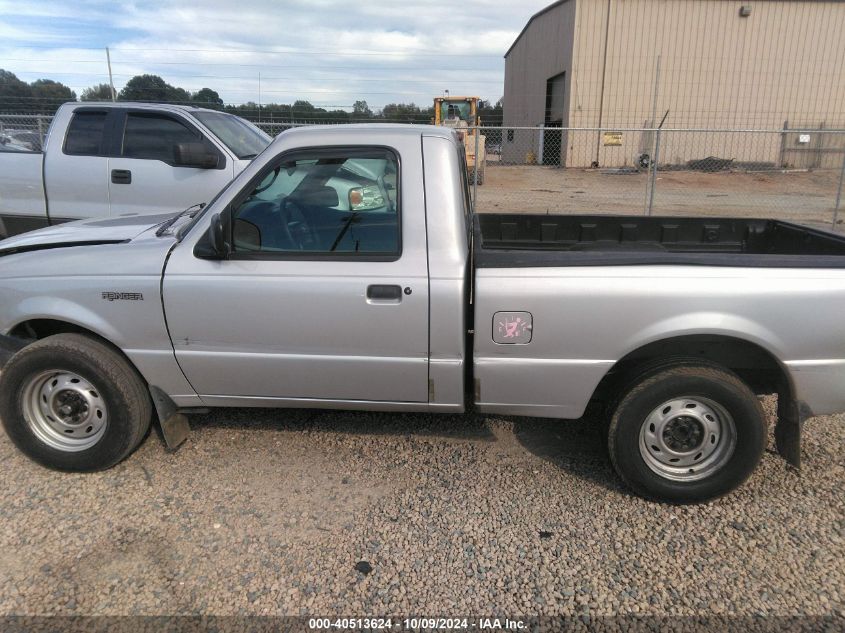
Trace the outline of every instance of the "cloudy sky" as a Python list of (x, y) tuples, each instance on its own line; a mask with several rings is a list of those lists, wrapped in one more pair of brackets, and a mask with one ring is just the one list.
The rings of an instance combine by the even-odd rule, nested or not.
[(110, 46), (115, 85), (118, 91), (131, 76), (144, 73), (161, 74), (169, 83), (194, 91), (207, 86), (217, 90), (228, 104), (259, 100), (259, 83), (262, 102), (288, 103), (301, 97), (321, 106), (350, 107), (356, 99), (365, 99), (373, 109), (392, 102), (430, 103), (431, 98), (447, 89), (453, 94), (475, 94), (494, 101), (503, 95), (504, 54), (530, 16), (552, 0), (499, 1), (495, 0), (457, 0), (452, 2), (417, 0), (201, 0), (197, 3), (169, 0), (122, 1), (118, 0), (28, 1), (0, 0), (0, 67), (11, 71), (27, 82), (41, 77), (60, 80), (79, 93), (87, 86), (108, 81), (104, 47)]

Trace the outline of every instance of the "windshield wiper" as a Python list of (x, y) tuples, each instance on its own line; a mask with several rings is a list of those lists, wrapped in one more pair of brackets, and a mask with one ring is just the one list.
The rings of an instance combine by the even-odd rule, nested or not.
[(192, 217), (206, 206), (205, 202), (199, 203), (190, 206), (166, 221), (160, 226), (156, 232), (156, 236), (159, 237), (165, 233), (176, 221), (185, 216), (188, 215)]
[(247, 154), (238, 156), (239, 160), (250, 160), (255, 158), (258, 154), (256, 153), (249, 153), (251, 154)]
[(333, 243), (330, 249), (330, 252), (334, 252), (341, 241), (347, 232), (353, 222), (360, 213), (356, 211), (351, 213), (349, 217), (345, 221), (345, 222), (339, 233)]

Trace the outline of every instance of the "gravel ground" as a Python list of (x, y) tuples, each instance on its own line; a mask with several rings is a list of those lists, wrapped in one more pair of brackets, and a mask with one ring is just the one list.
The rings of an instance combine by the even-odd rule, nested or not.
[(752, 479), (739, 491), (715, 503), (681, 508), (647, 502), (628, 494), (611, 470), (595, 420), (559, 421), (512, 418), (250, 410), (221, 410), (192, 418), (193, 433), (187, 445), (169, 455), (155, 433), (123, 465), (91, 476), (53, 473), (25, 460), (2, 434), (0, 441), (3, 484), (0, 490), (0, 614), (67, 614), (460, 615), (700, 614), (845, 615), (843, 454), (844, 416), (815, 418), (805, 431), (805, 469), (798, 475), (770, 450)]

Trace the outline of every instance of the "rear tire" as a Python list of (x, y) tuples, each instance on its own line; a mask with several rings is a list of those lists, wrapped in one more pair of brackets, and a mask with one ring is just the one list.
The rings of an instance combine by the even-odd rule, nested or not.
[(0, 377), (0, 412), (5, 430), (14, 444), (31, 459), (49, 468), (66, 471), (94, 471), (109, 468), (122, 460), (137, 448), (149, 429), (152, 413), (152, 406), (145, 382), (120, 354), (105, 343), (80, 334), (57, 334), (38, 341), (17, 352), (7, 363)]
[(618, 474), (628, 486), (641, 496), (673, 503), (695, 503), (717, 498), (737, 488), (750, 476), (762, 457), (767, 439), (767, 420), (759, 400), (740, 378), (725, 368), (705, 363), (685, 363), (658, 367), (637, 377), (623, 394), (610, 420), (607, 437), (610, 458)]

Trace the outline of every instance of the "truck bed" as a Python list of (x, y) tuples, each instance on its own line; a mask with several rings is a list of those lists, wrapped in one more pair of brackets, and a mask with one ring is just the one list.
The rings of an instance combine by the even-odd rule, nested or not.
[(602, 266), (613, 265), (691, 265), (747, 267), (793, 267), (810, 268), (845, 267), (845, 236), (780, 220), (764, 219), (708, 217), (664, 217), (502, 214), (477, 214), (474, 219), (475, 241), (475, 262), (478, 267)]

